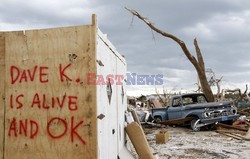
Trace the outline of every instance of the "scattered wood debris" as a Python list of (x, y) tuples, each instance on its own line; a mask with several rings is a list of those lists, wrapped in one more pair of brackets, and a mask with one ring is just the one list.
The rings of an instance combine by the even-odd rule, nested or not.
[(224, 128), (216, 131), (216, 132), (233, 138), (239, 140), (245, 140), (250, 141), (250, 129), (249, 125), (250, 125), (247, 121), (239, 120), (236, 121), (232, 124), (234, 125), (228, 125), (220, 123), (217, 123), (217, 126), (221, 128)]
[(241, 126), (235, 126), (231, 125), (233, 126), (229, 125), (220, 123), (215, 124), (218, 126), (216, 127), (220, 127), (228, 129), (233, 129), (247, 132), (248, 130), (248, 129), (240, 127)]
[(238, 109), (238, 113), (242, 115), (250, 116), (250, 107), (245, 107), (247, 108), (242, 108)]

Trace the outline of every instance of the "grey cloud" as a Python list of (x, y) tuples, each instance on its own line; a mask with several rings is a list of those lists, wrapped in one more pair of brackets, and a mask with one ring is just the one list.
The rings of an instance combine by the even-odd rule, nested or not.
[(91, 14), (95, 12), (98, 16), (98, 23), (101, 30), (106, 33), (118, 51), (125, 55), (128, 65), (128, 71), (143, 74), (155, 74), (160, 73), (164, 74), (164, 78), (165, 84), (169, 87), (174, 87), (192, 89), (196, 88), (194, 84), (197, 78), (193, 67), (183, 54), (180, 48), (176, 43), (157, 34), (152, 32), (146, 25), (135, 17), (131, 25), (132, 15), (123, 8), (126, 6), (135, 9), (150, 20), (154, 24), (161, 29), (176, 35), (185, 41), (190, 51), (194, 53), (193, 38), (197, 37), (206, 62), (206, 66), (213, 69), (220, 76), (224, 76), (225, 86), (228, 87), (230, 82), (237, 86), (242, 84), (242, 82), (249, 82), (249, 73), (246, 72), (250, 69), (249, 61), (250, 57), (249, 49), (250, 51), (250, 26), (250, 1), (246, 0), (209, 0), (191, 0), (187, 1), (183, 0), (168, 1), (164, 0), (156, 0), (158, 1), (146, 0), (142, 1), (136, 0), (125, 0), (121, 1), (113, 0), (76, 0), (66, 1), (56, 0), (52, 1), (44, 0), (29, 0), (25, 1), (13, 0), (1, 0), (0, 7), (0, 29), (4, 30), (13, 29), (27, 29), (41, 27), (56, 27), (72, 25), (87, 24), (91, 23)]

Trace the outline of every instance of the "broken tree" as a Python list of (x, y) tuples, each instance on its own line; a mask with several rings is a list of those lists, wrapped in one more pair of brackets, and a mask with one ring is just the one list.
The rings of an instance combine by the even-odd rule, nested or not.
[(208, 68), (207, 70), (206, 68), (206, 73), (209, 74), (210, 74), (210, 78), (208, 82), (210, 86), (210, 87), (215, 86), (217, 87), (216, 99), (218, 100), (218, 99), (222, 98), (224, 90), (221, 90), (221, 83), (223, 76), (218, 79), (216, 76), (214, 71), (210, 68)]
[(230, 93), (238, 93), (237, 97), (235, 98), (233, 102), (235, 106), (236, 104), (236, 107), (241, 100), (242, 102), (244, 98), (245, 101), (249, 101), (249, 99), (247, 93), (248, 89), (248, 85), (246, 83), (246, 88), (243, 94), (242, 95), (241, 89), (237, 88), (233, 90), (228, 89), (226, 90), (225, 91), (225, 92)]
[(126, 9), (134, 15), (136, 16), (149, 26), (151, 29), (158, 33), (167, 38), (169, 38), (176, 42), (181, 48), (183, 52), (191, 63), (192, 63), (196, 70), (200, 81), (201, 87), (202, 90), (206, 97), (209, 102), (213, 102), (214, 101), (214, 97), (211, 89), (209, 85), (206, 77), (205, 66), (202, 54), (200, 49), (198, 45), (198, 42), (196, 38), (194, 40), (194, 44), (197, 56), (197, 58), (196, 58), (191, 54), (186, 45), (184, 41), (183, 41), (177, 37), (169, 33), (165, 32), (161, 30), (156, 27), (144, 17), (142, 16), (136, 11), (132, 9), (126, 8)]

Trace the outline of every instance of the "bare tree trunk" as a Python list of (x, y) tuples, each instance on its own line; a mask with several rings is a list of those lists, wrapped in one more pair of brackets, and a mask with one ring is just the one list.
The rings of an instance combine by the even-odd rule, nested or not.
[(209, 102), (213, 102), (214, 101), (214, 97), (210, 86), (208, 83), (205, 72), (203, 71), (198, 70), (196, 69), (198, 76), (199, 77), (202, 89), (202, 91), (205, 95), (207, 99)]
[(195, 37), (194, 41), (194, 45), (196, 50), (197, 59), (192, 55), (186, 46), (186, 44), (181, 40), (177, 37), (169, 33), (163, 31), (157, 28), (150, 22), (144, 17), (140, 15), (137, 11), (127, 8), (126, 9), (134, 15), (136, 16), (149, 26), (151, 29), (165, 37), (169, 38), (178, 43), (181, 48), (183, 52), (196, 69), (201, 84), (201, 88), (206, 97), (209, 102), (213, 102), (214, 101), (214, 97), (211, 89), (209, 85), (206, 77), (204, 60), (203, 59), (202, 54), (198, 45), (197, 39)]
[[(221, 94), (221, 92), (220, 83), (223, 77), (223, 76), (219, 79), (215, 79), (215, 81), (217, 88), (217, 94), (216, 96), (218, 99)], [(223, 93), (223, 92), (222, 91), (222, 93)]]

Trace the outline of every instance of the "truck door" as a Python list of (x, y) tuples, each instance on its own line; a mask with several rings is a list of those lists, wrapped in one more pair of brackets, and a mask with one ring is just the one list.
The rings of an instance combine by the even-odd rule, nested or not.
[(175, 119), (182, 118), (182, 110), (183, 106), (182, 105), (182, 101), (181, 97), (176, 97), (178, 98), (174, 98), (172, 102), (172, 106), (170, 106), (168, 110), (168, 114), (169, 120)]

